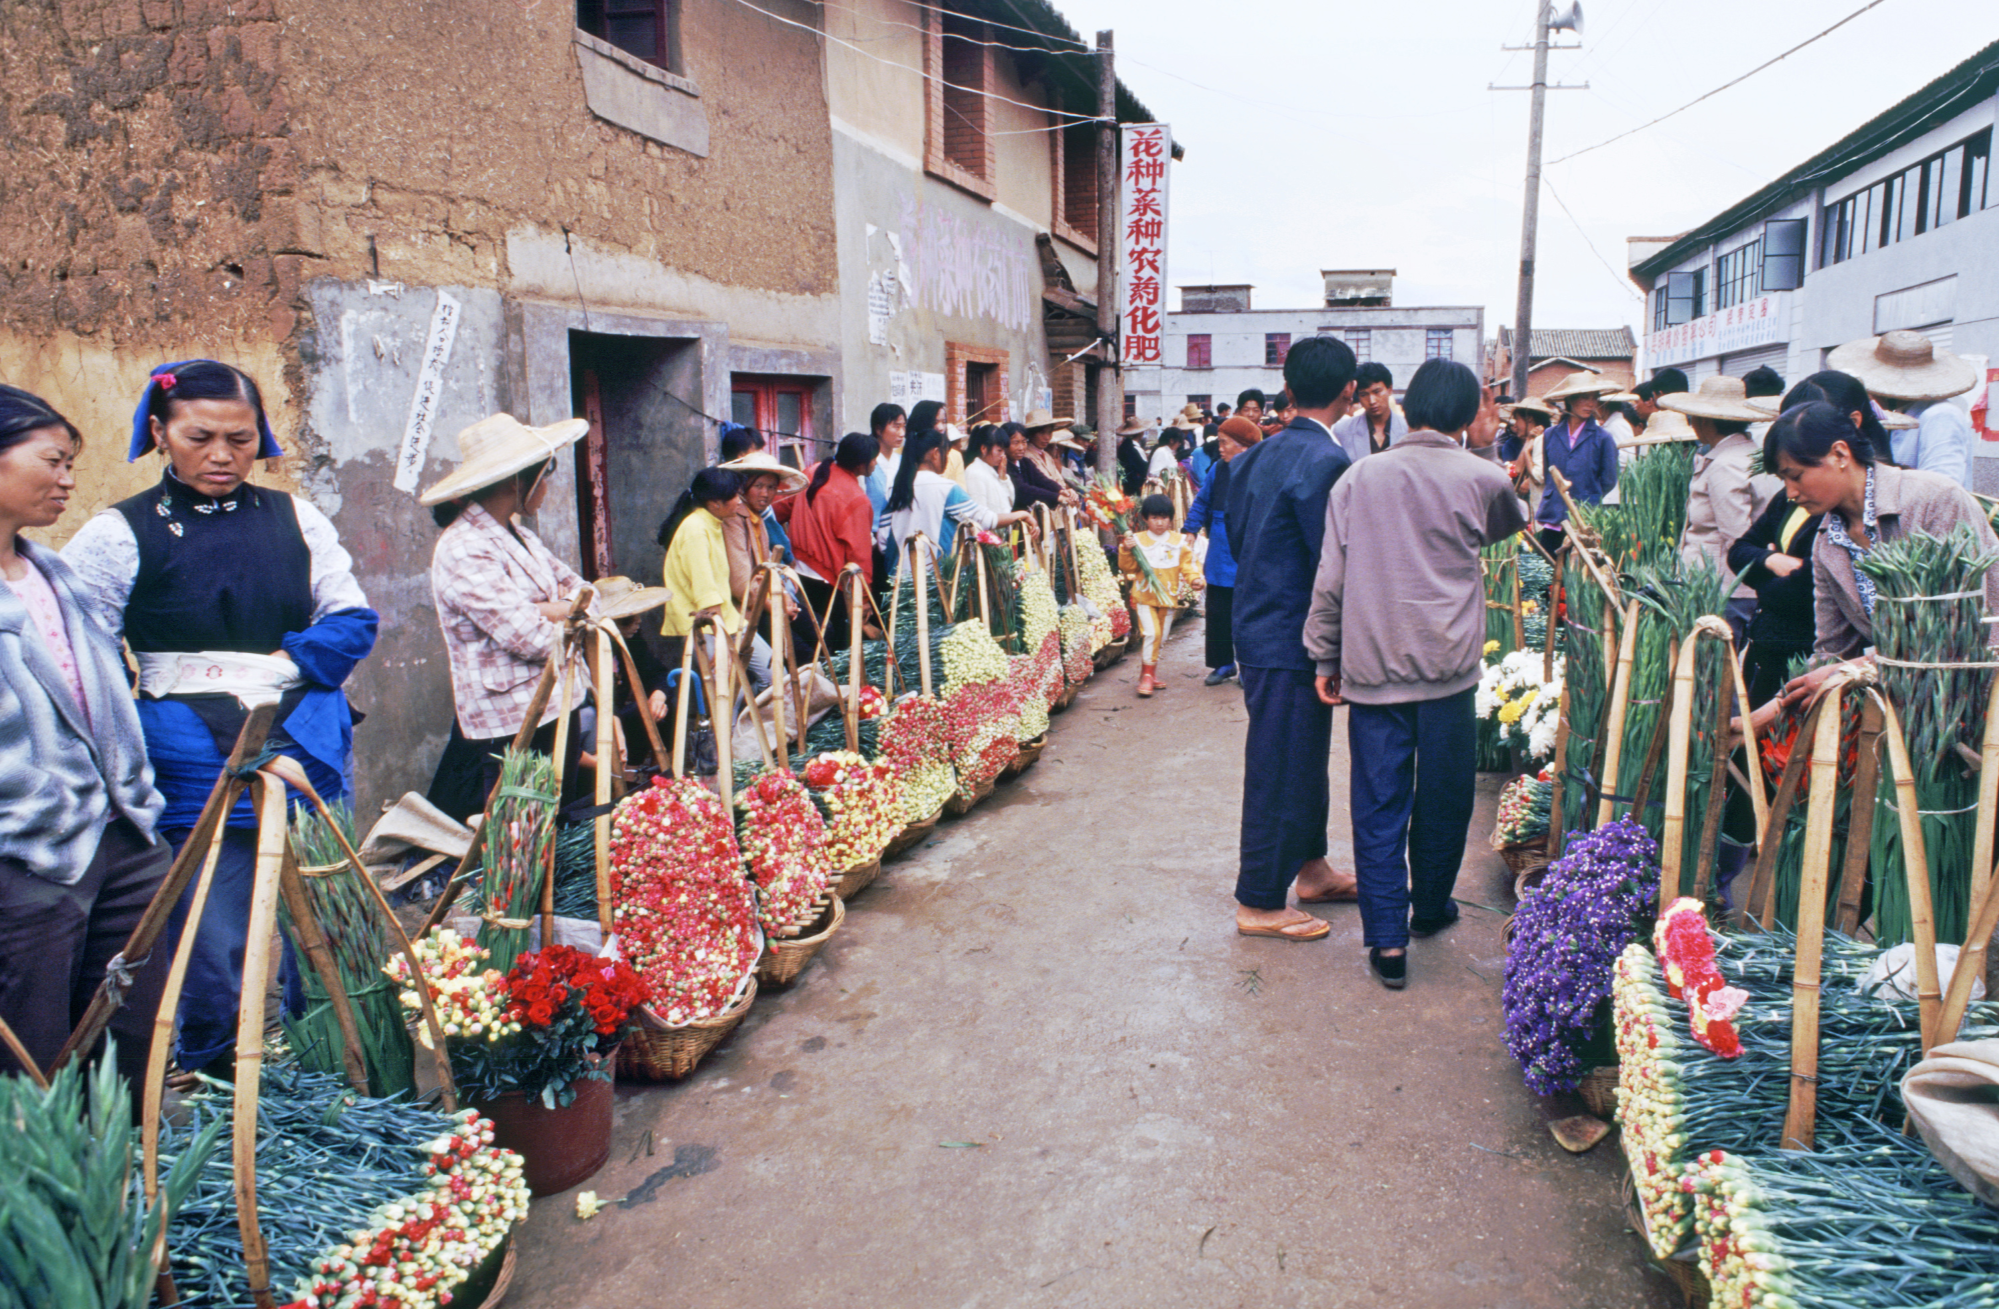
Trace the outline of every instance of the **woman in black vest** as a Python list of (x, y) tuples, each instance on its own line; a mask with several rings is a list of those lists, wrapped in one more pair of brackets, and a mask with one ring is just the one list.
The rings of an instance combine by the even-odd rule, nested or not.
[[(94, 516), (62, 554), (81, 576), (112, 633), (121, 634), (140, 664), (138, 713), (166, 808), (158, 827), (178, 849), (186, 840), (252, 706), (270, 702), (278, 706), (269, 744), (300, 763), (315, 788), (328, 802), (351, 797), (352, 713), (340, 686), (374, 644), (378, 619), (352, 576), (351, 561), (330, 521), (306, 500), (246, 481), (256, 461), (280, 456), (256, 383), (236, 368), (206, 359), (155, 368), (135, 414), (130, 461), (156, 449), (166, 458), (159, 484)], [(179, 1060), (184, 1068), (201, 1069), (230, 1054), (234, 1040), (256, 844), (256, 822), (248, 795), (233, 809), (180, 1002)], [(297, 1004), (296, 971), (287, 957), (288, 992)]]

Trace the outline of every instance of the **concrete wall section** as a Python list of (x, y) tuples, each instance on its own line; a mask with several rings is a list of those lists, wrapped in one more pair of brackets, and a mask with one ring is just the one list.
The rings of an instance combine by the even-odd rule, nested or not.
[(1035, 228), (954, 187), (927, 177), (912, 164), (842, 130), (836, 134), (834, 151), (843, 295), (839, 309), (844, 380), (841, 429), (866, 431), (870, 408), (890, 396), (891, 372), (945, 372), (947, 342), (1007, 351), (1009, 417), (1015, 417), (1047, 381), (1047, 362)]
[[(406, 790), (424, 791), (449, 732), (454, 710), (448, 670), (427, 570), (439, 531), (415, 498), (392, 485), (439, 288), (325, 279), (307, 287), (309, 311), (299, 342), (304, 377), (302, 445), (315, 452), (301, 470), (302, 492), (336, 521), (362, 587), (382, 618), (376, 649), (357, 669), (348, 687), (353, 704), (368, 717), (356, 730), (358, 810), (364, 814)], [(457, 431), (506, 406), (502, 353), (506, 329), (500, 296), (494, 291), (459, 286), (440, 289), (463, 307), (450, 357), (438, 374), (440, 400), (419, 486), (432, 484), (458, 465)], [(551, 492), (550, 504), (561, 502), (571, 483), (565, 475)]]

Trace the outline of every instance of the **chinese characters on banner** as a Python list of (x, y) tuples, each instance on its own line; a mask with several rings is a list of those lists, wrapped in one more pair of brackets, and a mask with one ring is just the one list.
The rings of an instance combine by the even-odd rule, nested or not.
[(1121, 357), (1125, 366), (1162, 366), (1166, 307), (1165, 286), (1166, 228), (1171, 135), (1167, 124), (1126, 124), (1122, 129), (1120, 305)]

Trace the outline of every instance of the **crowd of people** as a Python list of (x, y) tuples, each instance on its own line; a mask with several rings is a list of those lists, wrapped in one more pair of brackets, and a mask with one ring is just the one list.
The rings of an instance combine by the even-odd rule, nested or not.
[[(1705, 377), (1697, 387), (1671, 367), (1628, 390), (1602, 375), (1578, 371), (1538, 398), (1483, 397), (1470, 371), (1436, 360), (1416, 371), (1398, 407), (1378, 365), (1356, 365), (1343, 344), (1322, 338), (1293, 347), (1284, 370), (1293, 417), (1283, 430), (1230, 452), (1188, 521), (1226, 547), (1207, 551), (1227, 578), (1209, 604), (1231, 615), (1226, 638), (1211, 630), (1209, 663), (1226, 657), (1240, 678), (1249, 712), (1236, 921), (1240, 933), (1301, 941), (1322, 940), (1330, 928), (1300, 905), (1358, 899), (1372, 971), (1391, 989), (1407, 983), (1406, 943), (1449, 927), (1474, 794), (1473, 699), (1486, 627), (1479, 550), (1529, 528), (1550, 556), (1564, 547), (1573, 505), (1616, 503), (1620, 470), (1650, 444), (1695, 443), (1681, 556), (1713, 568), (1729, 588), (1724, 616), (1743, 654), (1754, 719), (1760, 724), (1811, 695), (1842, 661), (1870, 658), (1873, 588), (1856, 565), (1880, 541), (1965, 527), (1988, 549), (1999, 550), (1985, 507), (1969, 492), (1971, 424), (1952, 400), (1974, 388), (1977, 370), (1917, 332), (1892, 332), (1832, 351), (1828, 368), (1788, 388), (1774, 369)], [(1348, 705), (1353, 874), (1338, 873), (1326, 859), (1326, 764), (1333, 706)], [(1749, 834), (1723, 838), (1719, 871), (1723, 886), (1746, 864)], [(1987, 612), (1999, 614), (1999, 574), (1986, 581)]]

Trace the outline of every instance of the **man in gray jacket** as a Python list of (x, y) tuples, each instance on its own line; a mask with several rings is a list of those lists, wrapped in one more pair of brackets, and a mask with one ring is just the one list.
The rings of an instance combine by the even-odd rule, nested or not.
[(1471, 370), (1453, 361), (1431, 360), (1412, 377), (1403, 405), (1411, 430), (1400, 442), (1355, 464), (1334, 486), (1303, 644), (1316, 663), (1318, 695), (1328, 705), (1349, 704), (1350, 816), (1364, 934), (1373, 972), (1391, 990), (1405, 986), (1409, 935), (1429, 936), (1450, 926), (1459, 914), (1452, 896), (1475, 800), (1474, 693), (1481, 674), (1485, 621), (1479, 550), (1523, 530), (1528, 521), (1508, 478), (1496, 464), (1465, 448), (1489, 444), (1499, 419)]

